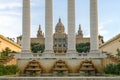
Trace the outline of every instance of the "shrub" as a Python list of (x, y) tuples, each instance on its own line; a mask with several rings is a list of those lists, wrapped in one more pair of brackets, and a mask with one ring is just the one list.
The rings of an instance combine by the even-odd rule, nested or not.
[(7, 75), (11, 75), (16, 74), (19, 70), (18, 66), (14, 65), (7, 65), (9, 66), (0, 65), (0, 76)]
[(109, 74), (116, 75), (120, 75), (120, 63), (118, 64), (110, 64), (108, 65), (103, 69), (104, 73)]

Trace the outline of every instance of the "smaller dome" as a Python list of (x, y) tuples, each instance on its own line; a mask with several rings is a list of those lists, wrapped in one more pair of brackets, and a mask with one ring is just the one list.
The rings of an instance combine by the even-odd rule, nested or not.
[(60, 33), (64, 33), (65, 27), (64, 29), (64, 25), (62, 23), (60, 18), (59, 17), (59, 21), (56, 26), (55, 31), (56, 32)]

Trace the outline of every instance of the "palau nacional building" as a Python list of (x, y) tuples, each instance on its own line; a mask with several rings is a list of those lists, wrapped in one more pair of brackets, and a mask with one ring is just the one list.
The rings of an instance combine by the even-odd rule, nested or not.
[[(22, 50), (20, 53), (16, 54), (15, 53), (16, 63), (20, 69), (20, 73), (23, 75), (30, 76), (28, 75), (48, 76), (78, 76), (87, 74), (92, 75), (100, 75), (101, 71), (102, 68), (111, 63), (114, 64), (118, 63), (118, 61), (117, 59), (113, 57), (111, 58), (109, 54), (102, 52), (104, 51), (99, 50), (99, 45), (103, 44), (104, 47), (106, 45), (111, 42), (110, 41), (107, 43), (104, 44), (100, 41), (102, 41), (102, 37), (99, 37), (98, 34), (98, 0), (90, 0), (90, 38), (87, 38), (83, 37), (83, 33), (81, 27), (81, 25), (79, 25), (78, 33), (76, 35), (75, 30), (75, 20), (76, 22), (75, 15), (75, 0), (68, 0), (68, 4), (67, 2), (68, 8), (68, 15), (66, 16), (68, 21), (68, 27), (67, 25), (68, 31), (67, 35), (65, 32), (65, 28), (63, 24), (61, 19), (59, 19), (57, 24), (55, 28), (55, 33), (53, 33), (53, 8), (52, 10), (53, 4), (53, 0), (45, 0), (45, 38), (44, 36), (41, 29), (41, 27), (40, 25), (37, 34), (37, 38), (30, 38), (30, 16), (30, 0), (23, 0), (23, 8), (22, 27), (22, 40), (21, 37), (18, 37), (18, 41), (21, 46), (22, 46)], [(45, 51), (40, 55), (37, 53), (32, 53), (30, 49), (30, 44), (32, 43), (37, 43), (44, 44), (45, 46)], [(80, 53), (76, 52), (76, 44), (83, 43), (87, 43), (85, 42), (90, 42), (90, 52), (88, 53)], [(56, 55), (56, 53), (64, 53), (64, 55)], [(117, 40), (118, 35), (115, 39)]]
[[(67, 43), (68, 38), (66, 37), (68, 37), (65, 31), (65, 28), (61, 20), (62, 19), (59, 19), (57, 25), (56, 23), (55, 32), (53, 35), (53, 49), (55, 53), (61, 53), (59, 54), (64, 53), (68, 52), (67, 51), (67, 45), (68, 41)], [(37, 32), (36, 38), (31, 38), (31, 43), (38, 43), (42, 45), (45, 45), (45, 38), (44, 34), (41, 29), (41, 25), (40, 24)], [(90, 42), (90, 38), (88, 37), (83, 37), (83, 32), (81, 28), (81, 25), (79, 25), (78, 31), (76, 35), (76, 45), (82, 43), (89, 43)], [(99, 35), (98, 38), (99, 41), (98, 42), (100, 47), (104, 42), (103, 39), (103, 37)], [(17, 45), (18, 43), (21, 47), (22, 43), (21, 45), (22, 41), (22, 36), (18, 36), (20, 37), (17, 37)]]

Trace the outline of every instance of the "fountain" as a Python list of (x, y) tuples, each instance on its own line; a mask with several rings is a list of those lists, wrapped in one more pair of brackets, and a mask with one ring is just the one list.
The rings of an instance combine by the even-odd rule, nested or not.
[(68, 74), (68, 69), (66, 64), (65, 61), (61, 60), (60, 60), (56, 61), (56, 62), (53, 69), (53, 75), (56, 76), (67, 76)]
[(39, 75), (41, 75), (42, 70), (40, 65), (39, 61), (35, 60), (33, 60), (29, 62), (25, 68), (24, 73), (26, 75), (34, 76)]
[(91, 60), (87, 60), (87, 59), (83, 61), (82, 62), (80, 68), (80, 72), (79, 70), (80, 74), (81, 75), (94, 75), (98, 72), (96, 68), (95, 69), (94, 65)]

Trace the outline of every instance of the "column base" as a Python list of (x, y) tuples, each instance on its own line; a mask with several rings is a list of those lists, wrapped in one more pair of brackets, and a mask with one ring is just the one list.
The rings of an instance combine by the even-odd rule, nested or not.
[(30, 53), (20, 52), (22, 53), (14, 54), (15, 58), (33, 58), (33, 54), (31, 53)]
[(96, 54), (101, 52), (98, 50), (91, 50), (90, 53), (96, 53)]
[(55, 56), (54, 52), (50, 50), (46, 50), (42, 55), (42, 56), (50, 58), (48, 57), (54, 57)]
[(21, 53), (31, 53), (31, 51), (29, 50), (22, 50)]
[(93, 50), (95, 51), (90, 51), (90, 53), (88, 53), (88, 57), (95, 58), (105, 58), (106, 56), (106, 54), (101, 52), (98, 50)]
[(32, 58), (33, 56), (33, 54), (31, 53), (23, 53), (22, 55), (21, 53), (21, 58), (25, 57), (26, 58)]
[(77, 57), (78, 55), (78, 53), (74, 50), (68, 50), (66, 54), (67, 57)]
[(32, 54), (30, 50), (22, 50), (20, 54), (20, 56), (21, 58), (26, 57), (32, 57)]

